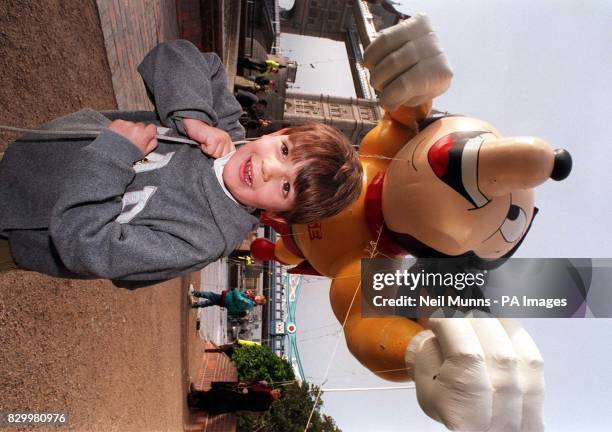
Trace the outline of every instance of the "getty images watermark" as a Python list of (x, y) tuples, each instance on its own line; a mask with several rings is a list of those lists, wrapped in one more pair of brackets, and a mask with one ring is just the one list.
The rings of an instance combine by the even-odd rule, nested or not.
[(363, 259), (361, 267), (361, 296), (362, 316), (369, 317), (396, 315), (415, 318), (435, 316), (448, 316), (545, 317), (565, 318), (590, 317), (612, 317), (612, 259), (529, 259), (517, 258), (494, 262), (483, 261), (473, 257), (462, 258), (424, 259), (407, 258), (402, 260), (380, 259)]

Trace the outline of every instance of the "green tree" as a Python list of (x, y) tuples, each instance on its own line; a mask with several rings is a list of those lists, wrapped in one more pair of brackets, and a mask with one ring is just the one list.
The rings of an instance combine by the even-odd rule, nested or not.
[[(245, 382), (256, 380), (265, 380), (273, 386), (282, 390), (282, 396), (280, 400), (274, 402), (270, 410), (262, 415), (242, 414), (238, 416), (238, 432), (303, 432), (314, 405), (319, 388), (306, 382), (296, 383), (292, 367), (289, 362), (276, 356), (268, 347), (248, 345), (240, 348), (235, 351), (232, 359), (237, 367), (240, 381)], [(310, 423), (308, 431), (319, 432), (341, 432), (331, 417), (321, 413), (320, 410), (323, 404), (319, 398)]]
[(288, 362), (281, 359), (268, 347), (260, 345), (245, 345), (234, 351), (232, 359), (238, 371), (239, 378), (241, 382), (248, 382), (256, 380), (264, 380), (271, 384), (287, 381), (291, 381), (295, 379), (294, 373), (291, 366)]
[[(238, 417), (238, 432), (303, 432), (313, 407), (318, 388), (305, 382), (300, 383), (294, 382), (282, 387), (282, 398), (274, 402), (270, 410), (262, 415), (242, 414)], [(319, 412), (323, 404), (320, 398), (309, 425), (308, 431), (317, 432), (341, 432), (331, 417)]]

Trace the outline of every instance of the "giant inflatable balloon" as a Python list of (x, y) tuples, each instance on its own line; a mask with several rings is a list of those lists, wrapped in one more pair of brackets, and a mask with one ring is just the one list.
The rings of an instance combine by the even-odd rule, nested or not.
[(309, 225), (287, 226), (278, 221), (267, 220), (281, 236), (275, 246), (259, 238), (251, 250), (258, 259), (275, 259), (286, 264), (297, 264), (296, 271), (308, 274), (319, 274), (332, 278), (330, 300), (335, 315), (343, 327), (348, 349), (363, 365), (382, 378), (393, 381), (414, 380), (420, 405), (428, 415), (453, 430), (512, 431), (537, 431), (543, 429), (542, 403), (544, 387), (542, 371), (543, 361), (533, 340), (517, 322), (492, 319), (431, 319), (423, 322), (400, 317), (362, 318), (360, 299), (360, 258), (412, 255), (419, 257), (472, 256), (483, 263), (509, 257), (520, 244), (535, 216), (533, 189), (549, 179), (561, 180), (571, 172), (571, 158), (565, 150), (554, 150), (539, 138), (522, 136), (504, 137), (486, 121), (464, 116), (435, 115), (431, 113), (432, 99), (445, 91), (450, 83), (452, 72), (426, 16), (416, 16), (382, 32), (366, 50), (365, 61), (386, 112), (383, 119), (362, 141), (359, 151), (364, 170), (362, 195), (354, 204), (337, 216)]

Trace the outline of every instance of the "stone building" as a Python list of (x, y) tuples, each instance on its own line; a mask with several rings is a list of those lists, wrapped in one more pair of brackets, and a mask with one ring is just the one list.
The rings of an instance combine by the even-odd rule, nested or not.
[[(191, 40), (204, 51), (215, 51), (221, 56), (228, 72), (228, 85), (232, 88), (237, 69), (236, 60), (239, 55), (261, 60), (267, 57), (274, 58), (289, 66), (273, 77), (277, 85), (265, 96), (268, 103), (266, 118), (272, 120), (274, 128), (316, 121), (337, 126), (355, 145), (381, 119), (382, 113), (376, 102), (376, 93), (369, 83), (369, 73), (363, 65), (363, 50), (375, 38), (378, 31), (393, 25), (406, 16), (396, 11), (388, 0), (296, 0), (289, 10), (281, 9), (277, 0), (216, 0), (208, 2), (201, 0), (177, 0), (178, 23), (181, 37)], [(280, 55), (280, 32), (327, 38), (345, 43), (357, 99), (286, 91), (286, 82), (292, 82), (295, 78), (296, 70), (293, 63)]]
[(341, 130), (354, 144), (358, 144), (366, 133), (376, 125), (384, 114), (376, 102), (376, 93), (369, 83), (369, 73), (363, 65), (363, 51), (382, 29), (394, 25), (406, 16), (396, 11), (387, 0), (372, 1), (358, 0), (296, 0), (290, 10), (281, 10), (281, 32), (325, 38), (344, 42), (346, 48), (357, 98), (351, 98), (289, 92), (285, 94), (284, 124), (297, 124), (309, 121), (317, 121), (332, 125)]
[(367, 99), (292, 92), (286, 92), (284, 122), (291, 124), (297, 124), (316, 121), (331, 125), (342, 131), (354, 144), (358, 144), (366, 133), (379, 122), (383, 113), (376, 100)]
[(357, 96), (361, 98), (372, 99), (376, 97), (374, 90), (369, 84), (369, 75), (363, 64), (363, 51), (376, 36), (379, 31), (395, 24), (401, 19), (408, 17), (394, 9), (392, 5), (386, 0), (369, 1), (363, 0), (295, 0), (292, 9), (280, 11), (281, 32), (332, 39), (345, 43)]

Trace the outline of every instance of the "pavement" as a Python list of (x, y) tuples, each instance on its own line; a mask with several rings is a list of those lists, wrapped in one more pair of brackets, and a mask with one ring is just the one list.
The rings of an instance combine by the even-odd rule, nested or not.
[[(227, 330), (227, 314), (226, 309), (219, 307), (198, 308), (198, 317), (200, 324), (199, 335), (201, 339), (214, 342), (217, 345), (228, 343)], [(228, 287), (228, 263), (227, 258), (222, 258), (201, 270), (201, 274), (200, 291), (211, 291), (216, 293), (220, 293)]]
[[(196, 330), (196, 312), (188, 308), (188, 277), (133, 291), (115, 288), (108, 280), (66, 280), (48, 277), (34, 272), (12, 271), (0, 275), (0, 410), (40, 411), (69, 411), (70, 430), (97, 431), (130, 431), (181, 430), (190, 423), (184, 397), (191, 383), (201, 376), (203, 344)], [(3, 120), (8, 124), (29, 127), (86, 106), (101, 110), (117, 108), (115, 98), (119, 109), (149, 109), (146, 93), (135, 68), (147, 51), (160, 41), (177, 37), (176, 20), (171, 13), (175, 0), (102, 0), (87, 2), (76, 8), (61, 0), (15, 1), (0, 1), (0, 34), (3, 65), (9, 64), (13, 69), (3, 68), (0, 103), (18, 97), (12, 109), (17, 115)], [(226, 262), (218, 262), (203, 271), (202, 288), (222, 289), (227, 277)], [(225, 317), (212, 309), (206, 313), (208, 337), (218, 343), (223, 342)], [(190, 275), (198, 286), (200, 282), (199, 272)], [(24, 117), (29, 110), (37, 114)]]

